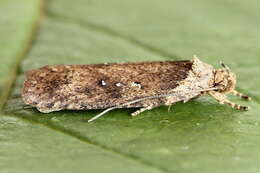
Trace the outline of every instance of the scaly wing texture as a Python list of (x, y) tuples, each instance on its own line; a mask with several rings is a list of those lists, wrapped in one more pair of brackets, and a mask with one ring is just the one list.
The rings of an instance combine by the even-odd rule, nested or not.
[[(141, 62), (137, 63), (109, 64), (81, 65), (66, 65), (46, 66), (39, 69), (32, 70), (27, 72), (27, 79), (24, 84), (23, 97), (26, 103), (36, 106), (40, 111), (47, 112), (64, 109), (101, 109), (125, 103), (138, 98), (166, 93), (178, 86), (178, 82), (186, 78), (192, 66), (192, 61), (165, 61), (163, 62)], [(143, 107), (146, 101), (127, 106), (129, 107)], [(162, 98), (161, 100), (162, 104), (164, 101)]]

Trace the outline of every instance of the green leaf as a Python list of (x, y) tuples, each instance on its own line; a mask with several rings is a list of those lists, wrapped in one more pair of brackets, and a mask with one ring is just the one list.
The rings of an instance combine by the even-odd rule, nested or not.
[[(201, 0), (188, 2), (179, 0), (153, 1), (143, 0), (121, 1), (117, 0), (103, 1), (80, 0), (72, 1), (57, 0), (47, 2), (46, 18), (42, 21), (38, 36), (27, 56), (21, 64), (12, 93), (5, 107), (5, 113), (13, 117), (4, 116), (2, 121), (15, 121), (10, 133), (3, 133), (0, 137), (7, 138), (16, 145), (5, 146), (4, 139), (0, 141), (0, 151), (4, 153), (2, 163), (9, 172), (28, 172), (26, 165), (35, 164), (38, 172), (59, 172), (84, 169), (96, 172), (163, 172), (259, 172), (260, 119), (259, 114), (260, 90), (257, 84), (260, 82), (259, 75), (259, 51), (260, 37), (258, 29), (260, 25), (258, 21), (260, 15), (258, 11), (259, 1), (226, 0), (212, 1)], [(244, 102), (232, 96), (231, 101), (251, 106), (251, 110), (246, 112), (234, 110), (227, 106), (218, 104), (215, 100), (207, 96), (185, 103), (179, 103), (173, 106), (169, 112), (167, 107), (160, 107), (133, 118), (128, 115), (135, 109), (123, 109), (112, 111), (105, 116), (91, 123), (87, 123), (88, 119), (100, 112), (99, 110), (77, 111), (66, 111), (44, 114), (32, 109), (25, 108), (20, 96), (25, 70), (40, 67), (47, 64), (82, 64), (106, 62), (119, 62), (148, 60), (189, 59), (194, 53), (200, 56), (202, 60), (218, 67), (218, 61), (223, 60), (238, 76), (238, 89), (254, 98), (252, 102)], [(25, 157), (22, 161), (18, 160), (12, 152)], [(34, 147), (25, 147), (32, 144), (40, 149), (38, 151)], [(19, 127), (20, 122), (27, 125)], [(26, 153), (20, 150), (26, 148)], [(11, 163), (17, 165), (11, 168)]]
[(40, 0), (25, 0), (21, 1), (17, 0), (0, 0), (0, 26), (0, 57), (1, 61), (0, 66), (0, 109), (1, 109), (6, 99), (8, 93), (16, 74), (17, 67), (19, 64), (20, 60), (26, 52), (30, 45), (32, 34), (36, 27), (38, 20), (40, 12)]
[[(1, 162), (0, 166), (2, 172), (40, 172), (44, 173), (49, 172), (80, 172), (83, 170), (87, 170), (90, 172), (112, 172), (115, 170), (122, 172), (136, 172), (140, 171), (145, 172), (152, 172), (156, 173), (161, 172), (155, 168), (148, 166), (131, 159), (129, 159), (121, 155), (96, 146), (91, 143), (72, 137), (55, 129), (51, 129), (40, 124), (36, 124), (32, 122), (25, 122), (16, 117), (0, 116), (0, 132), (1, 140), (0, 144)], [(129, 168), (126, 171), (125, 167)]]

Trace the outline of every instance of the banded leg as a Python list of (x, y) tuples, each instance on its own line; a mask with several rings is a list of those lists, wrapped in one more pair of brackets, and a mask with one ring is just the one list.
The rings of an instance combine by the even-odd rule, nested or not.
[(158, 106), (151, 105), (146, 107), (141, 108), (138, 110), (130, 114), (133, 116), (136, 116), (141, 113), (147, 110), (150, 110)]
[(252, 100), (250, 99), (252, 98), (239, 92), (235, 90), (231, 92), (232, 94), (242, 99), (250, 101), (248, 100)]
[(224, 100), (224, 102), (223, 103), (228, 105), (235, 109), (240, 110), (247, 110), (250, 108), (246, 106), (242, 106), (232, 102), (228, 100)]
[(230, 106), (235, 109), (240, 110), (247, 110), (250, 108), (246, 106), (242, 106), (232, 102), (228, 100), (224, 94), (214, 91), (210, 91), (209, 94), (214, 98), (221, 104), (225, 104)]

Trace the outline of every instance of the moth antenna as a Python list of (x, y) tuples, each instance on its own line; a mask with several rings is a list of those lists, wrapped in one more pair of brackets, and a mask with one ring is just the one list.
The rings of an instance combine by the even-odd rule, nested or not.
[(199, 59), (197, 55), (195, 53), (193, 56), (193, 61)]
[[(174, 93), (164, 94), (152, 96), (149, 96), (141, 98), (131, 101), (128, 102), (117, 106), (112, 107), (107, 109), (95, 116), (88, 120), (88, 122), (91, 122), (97, 119), (102, 116), (106, 113), (110, 111), (118, 108), (123, 108), (121, 107), (129, 105), (146, 100), (160, 98), (164, 97), (173, 96), (177, 94), (175, 93), (179, 91), (177, 89)], [(186, 93), (198, 92), (213, 91), (218, 89), (216, 88), (210, 88), (206, 89), (198, 90), (193, 90), (189, 92)]]
[(194, 53), (193, 58), (197, 58), (199, 57), (195, 54)]
[(87, 121), (90, 122), (91, 122), (97, 119), (102, 116), (106, 113), (114, 109), (120, 108), (120, 106), (117, 106), (109, 108), (98, 114), (92, 118)]
[(220, 60), (220, 65), (228, 71), (230, 72), (231, 71), (229, 67), (221, 61)]

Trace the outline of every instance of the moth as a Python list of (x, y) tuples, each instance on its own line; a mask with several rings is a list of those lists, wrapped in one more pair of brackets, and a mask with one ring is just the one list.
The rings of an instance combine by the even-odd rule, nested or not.
[(238, 110), (248, 110), (249, 107), (236, 104), (228, 100), (226, 94), (233, 94), (245, 100), (250, 100), (250, 97), (240, 93), (235, 90), (236, 82), (236, 77), (227, 66), (222, 63), (223, 68), (219, 69), (215, 69), (210, 65), (203, 62), (195, 56), (192, 60), (176, 61), (135, 62), (127, 63), (112, 63), (85, 65), (61, 65), (45, 66), (41, 68), (27, 71), (22, 93), (22, 97), (25, 103), (37, 108), (40, 112), (47, 113), (66, 109), (71, 110), (107, 109), (88, 121), (94, 120), (111, 110), (118, 108), (141, 108), (130, 115), (135, 116), (144, 111), (163, 105), (169, 106), (181, 101), (186, 102), (194, 98), (207, 94), (213, 97), (221, 104), (226, 104)]

